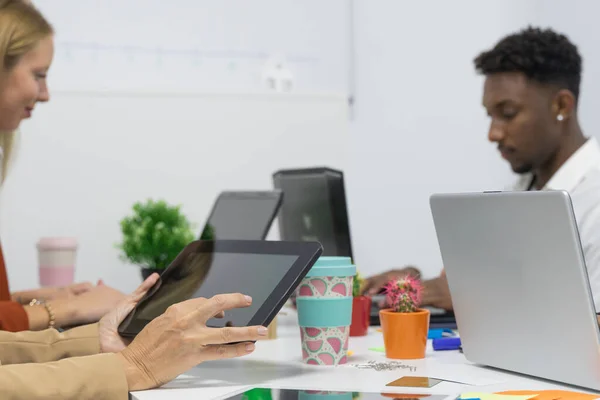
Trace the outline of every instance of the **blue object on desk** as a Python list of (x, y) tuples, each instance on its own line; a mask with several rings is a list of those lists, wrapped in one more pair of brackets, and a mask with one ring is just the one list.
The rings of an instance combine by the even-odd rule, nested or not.
[(461, 342), (460, 337), (447, 337), (443, 338), (433, 339), (432, 343), (433, 349), (437, 351), (444, 350), (459, 350), (461, 347)]
[(453, 330), (445, 328), (440, 328), (438, 329), (429, 329), (428, 334), (428, 339), (435, 339), (444, 337), (448, 337), (455, 336), (455, 334)]

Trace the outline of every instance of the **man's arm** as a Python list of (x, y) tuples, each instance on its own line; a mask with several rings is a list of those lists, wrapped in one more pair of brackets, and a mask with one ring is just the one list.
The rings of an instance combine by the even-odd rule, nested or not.
[[(445, 272), (443, 269), (439, 277), (423, 281), (423, 291), (422, 306), (431, 306), (449, 311), (453, 310), (452, 300), (451, 297)], [(408, 267), (398, 270), (391, 270), (367, 279), (362, 292), (372, 295), (378, 294), (391, 279), (398, 279), (410, 274), (418, 278), (421, 276), (420, 271), (414, 267)]]
[(0, 332), (0, 364), (40, 363), (60, 360), (64, 358), (97, 354), (100, 350), (97, 324), (74, 328), (62, 333), (52, 329), (37, 332), (25, 331), (16, 333), (10, 332)]
[(375, 275), (365, 279), (363, 286), (361, 289), (363, 293), (370, 295), (375, 295), (382, 291), (385, 286), (390, 280), (394, 279), (398, 279), (407, 275), (410, 275), (417, 279), (421, 279), (421, 273), (416, 267), (408, 266), (401, 269), (395, 269), (387, 271), (377, 275)]
[(128, 385), (123, 364), (117, 354), (99, 354), (85, 357), (77, 357), (44, 364), (27, 364), (0, 366), (0, 391), (2, 399), (9, 400), (66, 399), (95, 399), (99, 400), (128, 399)]
[(428, 280), (423, 282), (423, 291), (422, 306), (431, 306), (449, 311), (453, 311), (453, 306), (445, 270), (443, 269), (439, 277)]

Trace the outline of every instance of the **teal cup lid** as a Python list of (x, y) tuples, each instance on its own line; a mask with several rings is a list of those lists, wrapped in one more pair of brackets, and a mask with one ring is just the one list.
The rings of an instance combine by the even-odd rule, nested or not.
[(336, 276), (340, 277), (347, 276), (352, 276), (356, 275), (356, 266), (352, 264), (352, 261), (350, 257), (341, 257), (325, 256), (319, 258), (305, 277), (330, 276)]

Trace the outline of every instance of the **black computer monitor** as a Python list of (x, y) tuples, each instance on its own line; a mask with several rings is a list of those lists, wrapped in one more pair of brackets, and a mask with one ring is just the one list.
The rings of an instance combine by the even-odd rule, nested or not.
[(331, 168), (322, 167), (318, 168), (289, 169), (277, 171), (273, 175), (273, 183), (275, 188), (283, 191), (283, 201), (278, 218), (281, 240), (298, 241), (311, 241), (315, 240), (321, 243), (324, 249), (322, 256), (341, 256), (352, 257), (351, 239), (345, 193), (343, 172)]
[(282, 203), (282, 192), (278, 190), (272, 191), (223, 191), (217, 198), (207, 221), (200, 235), (200, 240), (264, 240)]

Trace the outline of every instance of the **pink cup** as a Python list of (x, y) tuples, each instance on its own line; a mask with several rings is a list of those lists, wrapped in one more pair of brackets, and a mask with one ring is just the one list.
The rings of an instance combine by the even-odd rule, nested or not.
[(40, 286), (45, 287), (57, 287), (70, 285), (74, 282), (75, 262), (78, 245), (76, 238), (60, 237), (48, 237), (41, 238), (37, 244), (38, 254)]

